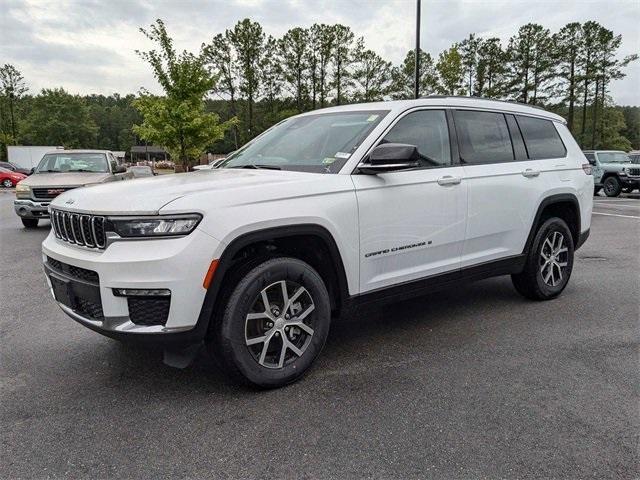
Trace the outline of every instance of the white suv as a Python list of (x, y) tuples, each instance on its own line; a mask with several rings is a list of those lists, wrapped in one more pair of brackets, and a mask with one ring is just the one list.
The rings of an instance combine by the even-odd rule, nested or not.
[(203, 342), (231, 375), (263, 387), (280, 386), (300, 378), (318, 356), (326, 340), (332, 319), (364, 303), (408, 297), (460, 282), (510, 274), (517, 291), (529, 299), (546, 300), (559, 296), (570, 278), (575, 251), (589, 235), (594, 184), (589, 165), (560, 116), (524, 105), (470, 98), (432, 97), (418, 100), (351, 105), (305, 113), (279, 123), (225, 159), (216, 169), (76, 189), (58, 196), (50, 206), (53, 230), (43, 243), (44, 267), (53, 295), (65, 313), (89, 328), (113, 338), (162, 343), (167, 364), (186, 366)]

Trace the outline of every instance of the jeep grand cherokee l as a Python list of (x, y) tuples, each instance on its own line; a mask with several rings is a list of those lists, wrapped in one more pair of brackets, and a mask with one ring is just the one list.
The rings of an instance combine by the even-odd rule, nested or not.
[(510, 275), (517, 291), (531, 300), (550, 300), (560, 295), (571, 277), (575, 252), (589, 235), (594, 185), (589, 166), (561, 117), (530, 106), (471, 98), (431, 97), (425, 99), (340, 106), (302, 114), (282, 121), (232, 154), (214, 169), (104, 185), (66, 192), (52, 201), (50, 211), (53, 228), (43, 244), (44, 267), (54, 298), (65, 313), (86, 327), (113, 338), (163, 344), (166, 363), (184, 367), (203, 343), (230, 375), (259, 386), (274, 387), (294, 381), (308, 369), (324, 346), (332, 320), (365, 303), (403, 298), (454, 284), (499, 275)]

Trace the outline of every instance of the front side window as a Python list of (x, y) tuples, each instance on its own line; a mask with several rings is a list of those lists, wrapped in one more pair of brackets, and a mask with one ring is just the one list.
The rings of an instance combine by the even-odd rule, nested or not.
[(422, 167), (437, 167), (451, 164), (451, 156), (449, 136), (446, 115), (443, 110), (423, 110), (410, 113), (399, 120), (384, 138), (381, 143), (399, 143), (413, 145), (417, 147), (420, 157), (420, 163)]
[(524, 116), (517, 116), (517, 121), (523, 136), (529, 159), (539, 159), (558, 158), (566, 156), (566, 150), (552, 121), (536, 118)]
[(44, 155), (37, 168), (35, 173), (55, 173), (78, 172), (86, 172), (105, 173), (109, 172), (109, 166), (105, 154), (101, 153), (53, 153)]
[(217, 168), (259, 168), (326, 173), (337, 173), (373, 129), (389, 111), (345, 111), (343, 112), (314, 114), (291, 118), (275, 126), (230, 155), (219, 164)]
[(504, 115), (500, 113), (475, 111), (465, 111), (457, 110), (455, 114), (456, 131), (458, 136), (461, 162), (467, 164), (480, 164), (485, 163), (508, 162), (514, 160), (514, 153), (508, 128)]
[(598, 157), (601, 163), (631, 163), (631, 160), (628, 155), (623, 152), (598, 152)]

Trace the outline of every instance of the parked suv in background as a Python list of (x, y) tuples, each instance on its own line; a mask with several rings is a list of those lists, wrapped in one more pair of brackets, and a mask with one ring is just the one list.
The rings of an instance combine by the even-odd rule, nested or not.
[(112, 152), (103, 150), (56, 150), (44, 155), (38, 166), (34, 170), (34, 174), (19, 183), (16, 189), (15, 211), (26, 228), (36, 228), (40, 219), (49, 217), (48, 208), (51, 200), (66, 191), (79, 187), (132, 178), (134, 174), (126, 172), (126, 168), (120, 166)]
[(214, 169), (74, 190), (56, 197), (50, 208), (54, 228), (42, 244), (46, 276), (56, 301), (65, 313), (88, 328), (114, 338), (163, 344), (166, 363), (184, 367), (204, 342), (228, 374), (263, 387), (279, 386), (296, 380), (310, 367), (325, 343), (332, 320), (364, 304), (405, 298), (462, 282), (509, 274), (517, 291), (529, 299), (548, 300), (559, 296), (573, 272), (574, 253), (589, 235), (594, 185), (591, 169), (561, 117), (530, 106), (472, 98), (432, 97), (418, 100), (358, 104), (313, 111), (284, 120), (239, 149)]
[(631, 161), (629, 155), (622, 151), (588, 150), (583, 152), (592, 167), (595, 185), (594, 188), (594, 195), (598, 193), (603, 187), (605, 195), (609, 197), (616, 197), (622, 192), (629, 193), (635, 189), (640, 187), (640, 167), (636, 167)]

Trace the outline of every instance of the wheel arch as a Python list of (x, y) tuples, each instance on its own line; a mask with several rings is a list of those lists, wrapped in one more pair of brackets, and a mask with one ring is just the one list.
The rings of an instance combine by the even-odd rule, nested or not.
[(573, 242), (577, 249), (579, 247), (581, 230), (581, 220), (580, 205), (576, 195), (569, 193), (551, 195), (543, 199), (539, 205), (528, 236), (523, 253), (528, 254), (537, 230), (540, 224), (552, 216), (557, 216), (563, 219), (567, 223), (572, 234)]
[(236, 268), (249, 263), (251, 259), (272, 255), (287, 255), (306, 261), (319, 272), (329, 292), (332, 310), (339, 311), (347, 302), (349, 294), (345, 268), (337, 243), (331, 233), (323, 226), (308, 223), (265, 228), (242, 234), (235, 238), (227, 245), (219, 259), (212, 283), (207, 291), (198, 323), (208, 323), (215, 312), (217, 302), (225, 282)]

